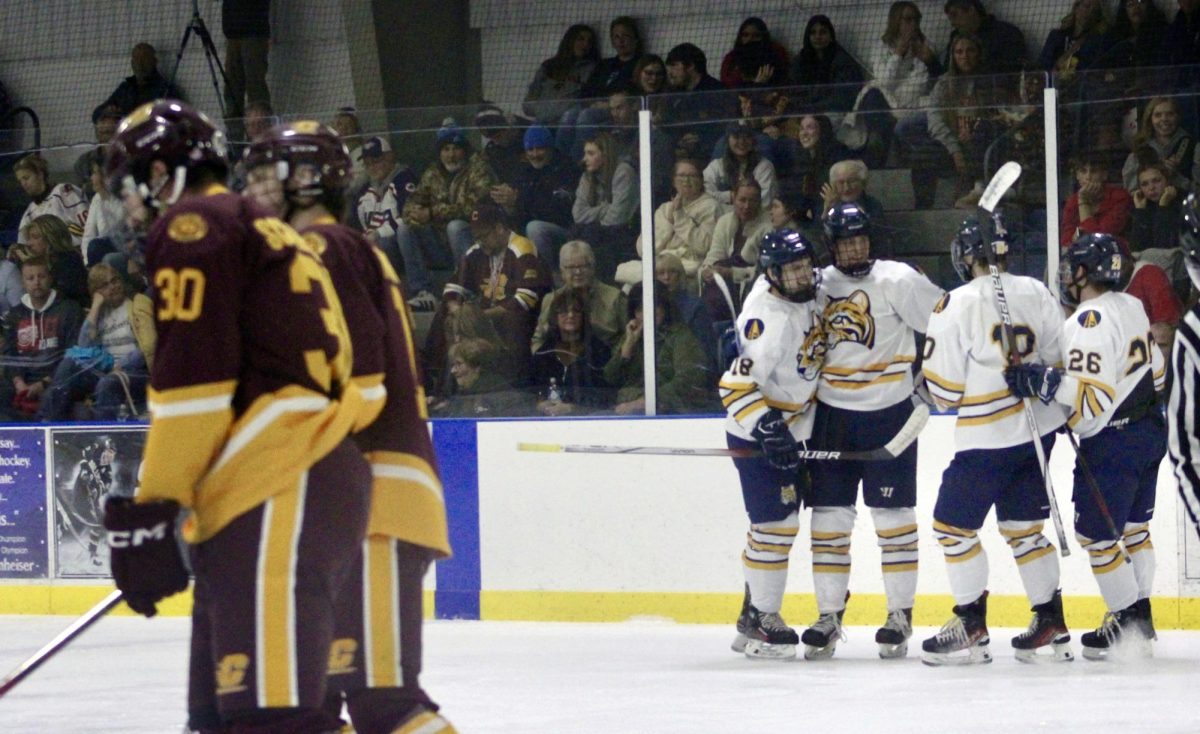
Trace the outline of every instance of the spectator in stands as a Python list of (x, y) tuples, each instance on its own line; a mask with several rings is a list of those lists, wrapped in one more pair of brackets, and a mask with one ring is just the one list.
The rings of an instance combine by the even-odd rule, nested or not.
[[(706, 191), (699, 165), (694, 161), (683, 159), (675, 163), (674, 172), (675, 197), (657, 208), (654, 215), (654, 259), (670, 252), (679, 258), (692, 281), (692, 290), (695, 291), (694, 277), (708, 253), (716, 221), (722, 210), (720, 203)], [(636, 285), (642, 281), (642, 261), (644, 244), (639, 236), (637, 241), (638, 259), (623, 263), (617, 268), (616, 282), (627, 285)]]
[[(714, 291), (706, 285), (714, 281), (714, 273), (720, 275), (730, 286), (735, 302), (741, 285), (753, 277), (757, 262), (758, 244), (766, 233), (773, 229), (773, 217), (761, 204), (761, 188), (756, 180), (742, 178), (735, 189), (732, 210), (721, 215), (714, 229), (711, 246), (700, 270), (701, 279), (704, 284), (702, 291), (710, 311), (717, 316), (728, 309), (718, 288)], [(777, 203), (781, 210), (787, 207), (776, 197), (771, 205), (773, 210)], [(725, 314), (724, 319), (732, 318), (732, 314)]]
[(46, 257), (30, 257), (21, 263), (20, 270), (25, 293), (20, 304), (10, 309), (4, 316), (4, 377), (0, 381), (0, 412), (12, 419), (30, 419), (36, 414), (44, 393), (51, 383), (54, 373), (66, 350), (75, 343), (82, 319), (82, 310), (76, 301), (60, 298), (54, 288), (50, 265)]
[(1138, 171), (1138, 188), (1133, 191), (1132, 196), (1134, 205), (1129, 235), (1130, 249), (1138, 260), (1155, 264), (1162, 268), (1176, 287), (1177, 294), (1186, 295), (1189, 281), (1179, 240), (1181, 217), (1181, 201), (1183, 196), (1177, 188), (1169, 183), (1167, 167), (1159, 161), (1142, 165)]
[(39, 153), (32, 153), (18, 160), (13, 169), (17, 181), (30, 200), (20, 220), (18, 242), (27, 242), (23, 238), (27, 225), (37, 217), (47, 214), (55, 216), (62, 220), (68, 229), (77, 249), (81, 246), (83, 232), (89, 208), (79, 188), (67, 182), (51, 186), (48, 179), (48, 165)]
[(836, 162), (830, 167), (829, 182), (822, 187), (822, 214), (836, 204), (853, 202), (859, 204), (868, 215), (875, 230), (880, 229), (883, 218), (883, 207), (879, 200), (867, 193), (867, 186), (869, 178), (869, 169), (862, 161), (853, 159)]
[(873, 79), (865, 88), (856, 108), (864, 117), (869, 136), (867, 144), (871, 153), (868, 165), (885, 165), (891, 145), (897, 120), (921, 115), (921, 99), (927, 94), (934, 79), (944, 72), (920, 27), (921, 13), (917, 5), (909, 0), (898, 0), (890, 6), (886, 28), (872, 56)]
[(1074, 0), (1071, 9), (1060, 21), (1057, 28), (1050, 29), (1039, 57), (1039, 67), (1048, 72), (1054, 72), (1060, 77), (1068, 77), (1075, 72), (1091, 68), (1102, 59), (1107, 49), (1110, 39), (1100, 0)]
[(93, 121), (97, 119), (102, 111), (111, 106), (116, 108), (123, 117), (142, 104), (158, 99), (183, 99), (179, 89), (162, 76), (157, 67), (158, 61), (155, 48), (151, 44), (143, 42), (134, 46), (131, 53), (131, 64), (133, 75), (125, 79), (104, 102), (97, 106), (93, 114)]
[(1168, 49), (1166, 38), (1168, 25), (1164, 13), (1150, 0), (1119, 0), (1107, 41), (1107, 50), (1097, 66), (1109, 68), (1155, 67), (1167, 63)]
[(232, 120), (243, 117), (246, 102), (262, 102), (270, 106), (270, 91), (266, 83), (270, 38), (270, 10), (271, 0), (223, 0), (222, 5), (222, 31), (226, 39), (225, 60), (226, 83), (224, 93), (226, 118)]
[(351, 158), (353, 177), (347, 193), (355, 200), (361, 191), (368, 183), (368, 178), (362, 155), (364, 141), (361, 135), (361, 127), (355, 107), (350, 106), (339, 108), (330, 124), (346, 146)]
[(528, 88), (523, 105), (523, 110), (527, 116), (544, 125), (554, 125), (576, 103), (585, 81), (589, 79), (600, 60), (599, 49), (594, 28), (585, 24), (571, 25), (562, 38), (554, 56), (542, 62)]
[(808, 114), (789, 120), (784, 128), (786, 136), (797, 141), (791, 175), (783, 184), (798, 195), (798, 221), (816, 221), (824, 211), (821, 192), (829, 180), (829, 170), (834, 163), (845, 158), (847, 154), (843, 146), (836, 140), (830, 121), (826, 116)]
[(99, 111), (98, 116), (93, 120), (93, 124), (97, 147), (91, 148), (80, 155), (73, 164), (74, 182), (82, 191), (85, 199), (90, 200), (98, 190), (92, 186), (92, 180), (91, 171), (93, 162), (98, 161), (103, 168), (104, 162), (104, 149), (113, 136), (122, 117), (115, 107), (109, 107)]
[(631, 259), (636, 254), (635, 245), (636, 232), (633, 227), (639, 208), (638, 181), (636, 171), (630, 159), (618, 157), (610, 135), (600, 133), (584, 144), (583, 172), (579, 179), (572, 211), (575, 224), (571, 236), (592, 243), (595, 252), (597, 277), (605, 281), (612, 281), (618, 263)]
[(77, 401), (89, 397), (93, 398), (92, 411), (96, 420), (116, 420), (126, 407), (129, 416), (136, 416), (144, 410), (147, 384), (156, 344), (153, 302), (142, 293), (131, 294), (126, 279), (111, 265), (100, 263), (92, 267), (88, 275), (88, 285), (92, 295), (92, 302), (78, 335), (77, 349), (70, 351), (58, 365), (49, 389), (41, 403), (39, 419), (45, 421), (62, 421), (70, 418), (72, 405)]
[(653, 54), (645, 54), (640, 57), (635, 65), (633, 79), (633, 85), (638, 91), (640, 96), (652, 96), (665, 91), (667, 75), (665, 63), (660, 56)]
[[(689, 42), (673, 47), (666, 58), (667, 80), (671, 92), (664, 109), (664, 120), (674, 125), (671, 132), (676, 158), (707, 159), (722, 131), (722, 121), (734, 113), (733, 98), (718, 93), (724, 91), (724, 86), (708, 73), (706, 56), (702, 50)], [(680, 94), (687, 91), (694, 94)]]
[(1022, 32), (1015, 26), (988, 13), (980, 0), (945, 0), (944, 11), (952, 28), (941, 64), (942, 68), (950, 68), (954, 54), (954, 42), (961, 36), (970, 36), (978, 39), (984, 56), (989, 62), (989, 66), (996, 74), (1016, 73), (1024, 68), (1026, 44)]
[(524, 158), (524, 149), (522, 143), (524, 128), (497, 106), (486, 102), (476, 114), (474, 120), (483, 144), (479, 154), (501, 183), (512, 184)]
[(454, 262), (460, 262), (474, 241), (468, 220), (476, 204), (490, 198), (490, 191), (497, 182), (492, 171), (480, 157), (471, 155), (471, 146), (462, 130), (452, 124), (440, 128), (435, 139), (438, 159), (423, 172), (416, 190), (422, 196), (415, 203), (411, 195), (403, 210), (403, 220), (398, 224), (396, 237), (409, 283), (409, 291), (415, 293), (409, 304), (416, 310), (431, 310), (437, 306), (426, 268), (432, 266), (424, 263), (423, 258), (438, 254), (433, 237), (442, 248), (448, 243)]
[(801, 112), (823, 113), (847, 112), (851, 110), (865, 76), (863, 68), (853, 56), (838, 44), (834, 28), (829, 18), (818, 13), (810, 18), (805, 29), (803, 46), (793, 61), (790, 76), (790, 84), (805, 88), (796, 91), (794, 102)]
[(1066, 201), (1062, 215), (1060, 229), (1060, 244), (1064, 249), (1079, 235), (1085, 233), (1107, 233), (1117, 237), (1123, 248), (1128, 251), (1126, 236), (1133, 203), (1130, 195), (1124, 187), (1107, 182), (1108, 171), (1105, 157), (1102, 153), (1088, 152), (1079, 156), (1073, 163), (1072, 167), (1078, 188)]
[(948, 70), (935, 84), (929, 96), (925, 115), (898, 121), (896, 135), (911, 166), (912, 183), (917, 209), (926, 209), (932, 206), (939, 171), (952, 167), (957, 178), (956, 207), (967, 208), (975, 206), (982, 191), (983, 162), (987, 148), (1000, 132), (998, 107), (1007, 101), (1002, 81), (990, 76), (980, 40), (971, 36), (959, 35), (954, 42), (953, 57)]
[(583, 295), (587, 307), (586, 312), (590, 329), (594, 335), (612, 347), (623, 332), (627, 317), (625, 296), (621, 289), (597, 280), (595, 276), (595, 258), (591, 246), (583, 240), (573, 240), (564, 244), (559, 254), (559, 265), (563, 286), (545, 296), (532, 342), (532, 347), (535, 352), (543, 346), (550, 323), (549, 314), (554, 301), (563, 290), (569, 288)]
[(734, 185), (744, 178), (752, 178), (758, 182), (762, 194), (764, 206), (774, 199), (778, 192), (775, 167), (771, 161), (758, 152), (756, 130), (743, 122), (732, 124), (728, 129), (726, 149), (724, 155), (708, 164), (703, 173), (703, 185), (706, 192), (726, 208), (732, 204)]
[(786, 85), (790, 56), (783, 45), (773, 40), (765, 22), (756, 16), (744, 20), (739, 28), (733, 49), (726, 54), (722, 61), (719, 80), (728, 88), (735, 89), (752, 84), (760, 85), (769, 83), (779, 85)]
[[(638, 122), (640, 103), (637, 89), (632, 86), (613, 90), (609, 95), (609, 114), (611, 127), (607, 130), (617, 156), (630, 161), (638, 169), (640, 156)], [(662, 128), (653, 125), (650, 132), (651, 144), (651, 178), (652, 200), (656, 205), (671, 196), (672, 172), (675, 159), (671, 138)]]
[(124, 246), (131, 233), (125, 221), (125, 212), (121, 199), (110, 192), (105, 184), (103, 152), (98, 148), (91, 162), (91, 176), (92, 186), (96, 193), (92, 198), (88, 210), (88, 215), (82, 238), (82, 251), (85, 265), (95, 265), (110, 253), (120, 253), (124, 251)]
[(246, 141), (254, 142), (271, 130), (279, 121), (269, 101), (263, 100), (253, 100), (245, 107), (245, 125)]
[(629, 87), (633, 80), (633, 72), (637, 62), (643, 51), (642, 40), (636, 22), (628, 16), (620, 16), (610, 23), (610, 40), (616, 55), (601, 60), (595, 67), (579, 92), (581, 103), (568, 109), (559, 121), (557, 143), (563, 153), (574, 159), (579, 158), (582, 153), (582, 143), (595, 134), (596, 126), (608, 123), (607, 96), (613, 89)]
[(32, 257), (45, 258), (49, 264), (59, 299), (72, 300), (81, 305), (88, 303), (87, 274), (79, 249), (73, 242), (67, 227), (60, 219), (52, 215), (40, 215), (22, 227), (21, 238), (25, 244), (16, 244), (9, 249), (8, 257), (18, 264)]
[(1140, 166), (1157, 161), (1162, 164), (1168, 175), (1168, 183), (1184, 195), (1192, 190), (1194, 178), (1200, 174), (1200, 150), (1191, 134), (1180, 125), (1180, 109), (1174, 97), (1155, 97), (1146, 105), (1133, 145), (1134, 151), (1127, 156), (1122, 171), (1122, 179), (1126, 188), (1133, 192), (1138, 186), (1137, 176)]
[(544, 343), (533, 352), (531, 387), (538, 397), (536, 411), (539, 415), (556, 416), (588, 414), (611, 406), (616, 393), (604, 379), (603, 372), (611, 357), (612, 349), (606, 341), (596, 335), (588, 317), (588, 293), (568, 286), (556, 292), (556, 298), (542, 309), (546, 316), (547, 328)]
[(530, 414), (530, 400), (524, 393), (514, 390), (512, 385), (496, 367), (497, 354), (494, 346), (484, 339), (467, 339), (449, 347), (450, 370), (456, 386), (456, 392), (447, 399), (435, 401), (430, 407), (434, 417), (478, 418), (520, 416)]
[(1192, 65), (1200, 63), (1200, 0), (1178, 0), (1178, 10), (1167, 31), (1165, 42), (1168, 63), (1172, 65)]
[(716, 334), (713, 328), (713, 319), (709, 310), (705, 303), (695, 292), (696, 277), (687, 275), (681, 258), (672, 253), (664, 253), (656, 259), (654, 266), (654, 277), (656, 282), (667, 290), (675, 314), (681, 323), (686, 324), (701, 345), (710, 360), (710, 364), (715, 364), (717, 349)]
[(1182, 306), (1166, 273), (1158, 266), (1150, 262), (1124, 257), (1122, 261), (1122, 291), (1137, 298), (1141, 301), (1150, 322), (1150, 334), (1165, 354), (1170, 354), (1176, 328), (1182, 315)]
[(572, 222), (572, 205), (578, 173), (554, 147), (552, 134), (544, 126), (534, 125), (527, 129), (522, 140), (526, 157), (519, 167), (512, 183), (499, 183), (491, 188), (491, 200), (504, 208), (508, 219), (533, 242), (541, 259), (550, 267), (556, 266), (558, 261), (558, 248), (566, 241)]
[[(715, 409), (708, 361), (702, 346), (686, 325), (680, 322), (665, 288), (655, 288), (653, 317), (655, 326), (655, 372), (658, 414), (672, 414), (710, 412)], [(634, 288), (628, 300), (628, 318), (620, 344), (604, 370), (605, 381), (618, 388), (615, 411), (619, 415), (643, 414), (646, 409), (642, 349), (643, 319), (642, 288)]]
[(803, 204), (794, 197), (787, 194), (782, 194), (773, 201), (766, 212), (769, 217), (770, 229), (774, 231), (785, 228), (796, 229), (801, 226), (804, 216), (807, 216), (807, 211), (802, 208)]
[[(410, 168), (397, 160), (396, 154), (386, 137), (369, 137), (361, 146), (363, 163), (368, 179), (368, 184), (358, 197), (356, 205), (357, 217), (368, 240), (380, 247), (388, 256), (397, 272), (407, 272), (407, 263), (404, 259), (396, 236), (404, 207), (409, 195), (416, 187), (416, 178)], [(414, 288), (421, 287), (428, 290), (428, 283), (412, 283), (410, 274), (410, 286)], [(451, 266), (442, 257), (443, 267)]]

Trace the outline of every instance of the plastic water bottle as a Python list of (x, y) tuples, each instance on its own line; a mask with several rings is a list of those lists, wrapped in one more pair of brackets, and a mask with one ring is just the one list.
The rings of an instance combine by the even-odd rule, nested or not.
[(557, 378), (551, 377), (547, 394), (547, 399), (552, 402), (562, 402), (562, 394), (559, 388)]

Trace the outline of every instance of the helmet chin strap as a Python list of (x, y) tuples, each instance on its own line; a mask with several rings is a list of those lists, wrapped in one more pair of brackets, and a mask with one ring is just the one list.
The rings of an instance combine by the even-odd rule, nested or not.
[[(136, 189), (138, 194), (146, 206), (156, 211), (161, 211), (175, 203), (184, 190), (186, 183), (187, 169), (183, 166), (177, 166), (172, 177), (164, 177), (159, 183), (138, 183)], [(172, 184), (171, 195), (165, 200), (160, 198), (160, 194), (168, 183)]]

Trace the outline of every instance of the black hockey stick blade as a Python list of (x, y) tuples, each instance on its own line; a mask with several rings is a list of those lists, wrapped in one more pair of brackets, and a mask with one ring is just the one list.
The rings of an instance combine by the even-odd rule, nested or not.
[(11, 672), (0, 685), (0, 699), (5, 695), (44, 663), (64, 648), (74, 639), (115, 607), (123, 598), (121, 590), (115, 590), (107, 596)]
[[(761, 451), (754, 449), (663, 447), (659, 446), (627, 446), (520, 442), (516, 445), (519, 451), (558, 453), (579, 453), (633, 455), (700, 456), (736, 458), (751, 458), (761, 456)], [(799, 451), (799, 458), (809, 460), (848, 461), (883, 461), (895, 459), (907, 449), (919, 435), (929, 419), (929, 407), (923, 403), (916, 406), (903, 427), (885, 446), (873, 450), (861, 451), (815, 450), (805, 448)]]

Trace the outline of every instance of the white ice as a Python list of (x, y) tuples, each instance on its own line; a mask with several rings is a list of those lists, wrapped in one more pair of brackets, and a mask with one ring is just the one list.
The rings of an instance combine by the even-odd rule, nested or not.
[[(947, 732), (1015, 732), (1163, 734), (1200, 732), (1200, 632), (1160, 631), (1154, 659), (1131, 663), (1099, 663), (1082, 660), (1056, 665), (1027, 665), (1014, 662), (1007, 642), (1014, 630), (992, 629), (993, 664), (967, 668), (930, 668), (919, 663), (915, 650), (935, 629), (917, 629), (907, 661), (880, 661), (870, 628), (851, 628), (833, 660), (819, 663), (751, 661), (728, 650), (733, 627), (666, 623), (570, 624), (436, 621), (427, 624), (426, 670), (422, 682), (463, 734), (665, 733), (714, 734), (775, 731), (916, 733)], [(0, 733), (178, 734), (184, 722), (187, 622), (180, 618), (148, 620), (113, 616), (98, 623), (0, 701)], [(0, 617), (0, 676), (7, 672), (70, 623), (70, 617)]]

